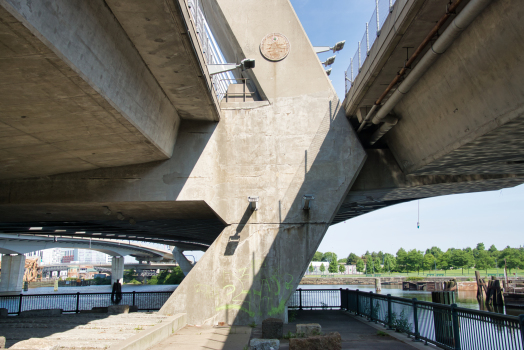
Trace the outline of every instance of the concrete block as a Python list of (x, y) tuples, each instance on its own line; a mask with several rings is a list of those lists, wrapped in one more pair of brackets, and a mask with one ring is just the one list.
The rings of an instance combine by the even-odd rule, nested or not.
[(130, 309), (130, 306), (128, 305), (112, 305), (108, 307), (108, 313), (111, 314), (128, 314)]
[(108, 307), (94, 307), (90, 310), (80, 310), (79, 314), (85, 314), (102, 313), (107, 313), (108, 311)]
[(254, 338), (256, 339), (251, 339), (250, 344), (250, 349), (253, 350), (278, 350), (279, 348), (280, 343), (278, 339), (258, 339)]
[(315, 336), (307, 338), (294, 338), (290, 339), (289, 346), (289, 350), (342, 350), (341, 341), (341, 337), (338, 332), (334, 332), (324, 336)]
[(283, 337), (283, 322), (281, 319), (273, 318), (269, 318), (262, 321), (262, 338), (267, 339), (279, 339)]
[(5, 349), (6, 339), (4, 336), (0, 336), (0, 349)]
[(62, 314), (63, 310), (61, 309), (38, 309), (36, 310), (32, 310), (22, 311), (19, 316), (22, 317), (60, 317)]
[(322, 329), (319, 323), (311, 323), (309, 324), (297, 324), (296, 327), (296, 332), (297, 334), (302, 333), (306, 335), (307, 337), (321, 335)]
[(129, 309), (130, 314), (132, 312), (138, 312), (138, 306), (134, 305), (135, 306), (130, 306)]
[(0, 318), (4, 318), (8, 317), (8, 309), (4, 308), (0, 308)]

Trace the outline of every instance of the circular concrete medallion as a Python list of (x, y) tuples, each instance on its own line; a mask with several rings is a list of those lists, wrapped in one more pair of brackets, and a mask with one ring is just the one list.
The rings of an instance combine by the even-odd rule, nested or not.
[(283, 35), (279, 33), (272, 33), (265, 36), (262, 40), (260, 45), (260, 49), (263, 56), (267, 59), (273, 61), (279, 61), (284, 59), (289, 54), (290, 48), (290, 44), (287, 38)]

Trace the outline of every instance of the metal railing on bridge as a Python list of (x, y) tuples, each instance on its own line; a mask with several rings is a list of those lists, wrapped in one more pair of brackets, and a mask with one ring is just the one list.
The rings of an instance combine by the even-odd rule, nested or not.
[(346, 289), (297, 289), (288, 302), (288, 308), (301, 310), (338, 309), (350, 311), (360, 316), (367, 317), (369, 321), (380, 323), (391, 329), (405, 333), (416, 341), (422, 341), (433, 344), (440, 348), (454, 350), (490, 350), (494, 349), (507, 350), (518, 350), (523, 349), (524, 325), (524, 314), (518, 317), (458, 307), (454, 304), (447, 305), (379, 294)]
[(366, 59), (369, 55), (371, 49), (376, 39), (380, 36), (382, 27), (389, 15), (393, 10), (393, 6), (398, 2), (404, 4), (408, 1), (406, 0), (375, 0), (375, 9), (370, 19), (365, 26), (365, 31), (362, 38), (358, 43), (357, 49), (350, 61), (348, 68), (345, 73), (345, 79), (346, 83), (345, 88), (345, 93), (347, 94), (359, 73)]
[[(228, 63), (225, 59), (210, 29), (202, 8), (202, 0), (187, 0), (188, 5), (194, 25), (202, 47), (202, 51), (206, 65), (213, 64), (224, 64)], [(211, 78), (217, 99), (220, 101), (226, 94), (229, 84), (234, 80), (234, 76), (229, 72), (223, 72), (225, 73), (214, 74)]]
[[(67, 313), (78, 313), (81, 311), (91, 310), (95, 307), (107, 307), (114, 304), (111, 300), (112, 293), (81, 293), (55, 294), (27, 294), (0, 296), (0, 308), (4, 308), (8, 310), (8, 314), (19, 314), (23, 311), (45, 309), (61, 309)], [(137, 306), (138, 310), (147, 311), (154, 311), (159, 310), (173, 293), (172, 291), (164, 292), (122, 292), (122, 300), (118, 303), (124, 305)]]

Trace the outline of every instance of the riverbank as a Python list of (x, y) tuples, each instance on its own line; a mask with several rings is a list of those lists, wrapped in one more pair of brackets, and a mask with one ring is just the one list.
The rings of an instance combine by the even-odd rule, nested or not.
[[(378, 277), (324, 277), (320, 278), (316, 277), (310, 277), (304, 276), (299, 284), (304, 285), (374, 285), (376, 278), (380, 278), (382, 284), (389, 285), (397, 285), (401, 286), (403, 281), (408, 281), (413, 277), (388, 277), (384, 276)], [(418, 281), (439, 282), (448, 281), (452, 279), (456, 279), (459, 282), (473, 281), (470, 277), (452, 277), (448, 276), (446, 277), (423, 277)]]

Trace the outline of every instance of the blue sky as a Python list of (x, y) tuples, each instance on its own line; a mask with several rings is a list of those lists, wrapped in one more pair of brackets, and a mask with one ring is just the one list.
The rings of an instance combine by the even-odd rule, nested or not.
[[(389, 252), (394, 254), (399, 248), (424, 250), (434, 245), (444, 249), (452, 247), (458, 248), (473, 247), (480, 241), (488, 247), (493, 244), (500, 249), (508, 245), (518, 247), (524, 244), (523, 226), (524, 222), (524, 184), (517, 187), (498, 191), (445, 196), (420, 200), (420, 216), (421, 228), (417, 229), (417, 201), (393, 206), (364, 215), (333, 226), (329, 229), (319, 248), (322, 252), (333, 251), (341, 258), (352, 252), (360, 255), (369, 250)], [(331, 46), (338, 41), (346, 40), (346, 45), (343, 51), (338, 53), (330, 77), (341, 101), (344, 97), (344, 72), (347, 68), (365, 31), (365, 26), (374, 12), (375, 0), (334, 0), (330, 1), (306, 0), (290, 0), (305, 30), (314, 46)], [(333, 54), (329, 52), (319, 56), (322, 61)]]

